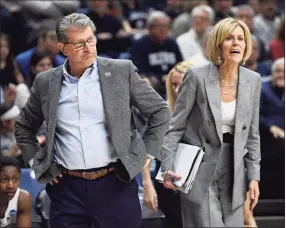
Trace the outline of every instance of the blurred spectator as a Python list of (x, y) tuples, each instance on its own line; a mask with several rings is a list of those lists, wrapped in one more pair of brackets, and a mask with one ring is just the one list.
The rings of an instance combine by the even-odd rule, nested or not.
[(10, 85), (4, 88), (0, 87), (0, 91), (1, 93), (0, 95), (1, 103), (0, 105), (5, 104), (14, 104), (14, 103), (16, 96), (16, 90), (12, 84), (10, 84)]
[(26, 81), (29, 88), (31, 88), (32, 85), (37, 74), (38, 74), (46, 70), (53, 68), (52, 56), (48, 53), (44, 52), (34, 52), (34, 53), (31, 58), (30, 65), (30, 71), (31, 71), (30, 75), (27, 79), (27, 81)]
[(269, 45), (269, 53), (272, 60), (274, 61), (279, 58), (281, 58), (285, 56), (285, 20), (284, 15), (282, 15), (276, 34), (276, 38), (271, 41)]
[(130, 25), (132, 28), (140, 31), (144, 30), (146, 26), (146, 22), (148, 14), (148, 10), (144, 7), (143, 9), (143, 7), (138, 0), (121, 0), (122, 8), (124, 17), (129, 21)]
[(121, 4), (120, 4), (119, 0), (108, 1), (108, 9), (107, 13), (110, 15), (117, 17), (122, 24), (122, 28), (124, 28), (116, 35), (119, 36), (127, 36), (133, 32), (133, 31), (129, 22), (124, 16)]
[(92, 1), (88, 1), (88, 12), (85, 14), (95, 23), (97, 36), (97, 51), (99, 55), (103, 56), (107, 56), (113, 58), (118, 58), (120, 52), (126, 51), (129, 46), (131, 41), (128, 37), (129, 34), (124, 31), (122, 20), (121, 20), (115, 16), (108, 14), (108, 0), (94, 0)]
[(214, 3), (215, 14), (216, 14), (215, 18), (215, 22), (217, 22), (227, 17), (232, 17), (234, 16), (231, 10), (231, 8), (233, 5), (233, 1), (231, 0), (216, 0)]
[(191, 14), (192, 23), (192, 27), (188, 32), (181, 35), (176, 40), (182, 54), (184, 60), (190, 59), (191, 57), (195, 55), (199, 52), (202, 53), (202, 49), (201, 44), (203, 37), (208, 27), (212, 25), (214, 22), (214, 13), (213, 9), (209, 6), (205, 5), (200, 5), (195, 7), (194, 7)]
[[(240, 5), (236, 7), (235, 16), (235, 18), (241, 20), (246, 23), (251, 33), (253, 34), (253, 30), (254, 24), (253, 26), (254, 20), (254, 18), (255, 14), (253, 9), (248, 5)], [(259, 43), (259, 51), (260, 49), (259, 57), (258, 61), (266, 60), (267, 58), (267, 54), (263, 43), (261, 39), (258, 38), (260, 37), (256, 37)]]
[(1, 127), (0, 131), (1, 139), (0, 138), (1, 143), (0, 148), (1, 146), (1, 155), (11, 156), (16, 157), (21, 161), (20, 154), (21, 156), (21, 152), (17, 143), (16, 142), (14, 135), (14, 124), (16, 119), (20, 113), (20, 112), (19, 108), (15, 105), (11, 105), (5, 104), (6, 105), (1, 105), (0, 112), (0, 117), (1, 121), (0, 123)]
[(175, 40), (168, 37), (170, 22), (170, 18), (164, 12), (160, 11), (153, 11), (149, 16), (147, 22), (148, 34), (133, 42), (130, 52), (133, 63), (137, 66), (139, 70), (139, 74), (143, 77), (147, 77), (150, 81), (150, 83), (158, 93), (164, 97), (165, 93), (165, 82), (167, 75), (169, 71), (176, 63), (181, 61), (182, 57), (178, 46)]
[(255, 15), (260, 14), (261, 10), (261, 7), (260, 0), (248, 0), (248, 6), (249, 4), (254, 11)]
[(169, 73), (166, 82), (167, 100), (170, 112), (173, 113), (175, 105), (175, 101), (178, 95), (179, 88), (182, 83), (184, 76), (188, 69), (193, 65), (195, 65), (190, 61), (182, 61), (184, 62), (179, 62)]
[(233, 0), (233, 6), (235, 6), (245, 4), (247, 3), (247, 0)]
[(0, 60), (1, 64), (0, 69), (0, 84), (2, 88), (6, 87), (11, 83), (15, 85), (16, 85), (24, 81), (23, 77), (19, 71), (14, 60), (14, 59), (13, 55), (10, 49), (10, 44), (8, 36), (2, 33), (0, 35)]
[(184, 33), (188, 32), (191, 27), (192, 24), (191, 19), (191, 12), (193, 8), (199, 5), (207, 5), (209, 1), (205, 0), (191, 0), (189, 1), (183, 1), (182, 3), (184, 12), (175, 18), (172, 24), (172, 36), (175, 38)]
[(273, 63), (272, 68), (272, 81), (263, 84), (262, 88), (261, 101), (261, 109), (260, 113), (261, 119), (261, 130), (264, 130), (271, 134), (275, 138), (285, 138), (285, 107), (284, 100), (285, 90), (284, 92), (285, 84), (285, 68), (284, 66), (285, 62), (285, 58), (280, 58)]
[(0, 53), (1, 57), (0, 60), (1, 64), (0, 71), (0, 81), (1, 103), (5, 102), (8, 103), (17, 105), (21, 109), (25, 103), (29, 93), (27, 86), (23, 83), (24, 79), (17, 66), (15, 62), (12, 54), (10, 49), (10, 45), (8, 36), (4, 34), (0, 34)]
[(1, 181), (0, 190), (0, 198), (1, 202), (0, 207), (0, 227), (5, 228), (11, 227), (12, 222), (16, 221), (16, 226), (20, 228), (21, 227), (32, 227), (32, 198), (30, 194), (26, 191), (19, 188), (20, 179), (21, 173), (20, 165), (18, 161), (14, 158), (6, 156), (0, 156), (0, 183)]
[[(27, 42), (28, 38), (28, 34), (29, 30), (24, 17), (23, 12), (16, 7), (9, 7), (9, 5), (7, 5), (7, 1), (1, 1), (0, 13), (1, 29), (1, 33), (4, 33), (8, 35), (11, 39), (11, 47), (13, 47), (13, 53), (16, 54), (25, 50), (28, 48)], [(21, 39), (18, 38), (21, 37)]]
[(73, 12), (80, 6), (80, 2), (77, 0), (67, 0), (63, 1), (61, 0), (45, 1), (23, 0), (8, 0), (10, 1), (5, 1), (18, 7), (23, 13), (26, 19), (28, 25), (31, 30), (29, 37), (29, 40), (32, 41), (38, 38), (44, 29), (54, 29), (58, 20), (63, 16)]
[(276, 16), (277, 6), (277, 1), (275, 0), (260, 0), (261, 4), (261, 13), (258, 15), (254, 17), (254, 34), (262, 40), (265, 47), (266, 47), (266, 51), (269, 51), (269, 44), (271, 40), (275, 37), (276, 31), (277, 26), (279, 22), (279, 18)]
[(43, 33), (41, 37), (38, 40), (37, 46), (19, 54), (16, 58), (16, 60), (20, 70), (26, 79), (28, 78), (31, 72), (30, 69), (30, 64), (31, 58), (33, 54), (34, 53), (38, 51), (43, 51), (49, 53), (53, 56), (53, 64), (55, 67), (59, 66), (63, 64), (65, 60), (65, 58), (59, 54), (59, 50), (57, 45), (57, 41), (56, 34), (55, 30), (47, 30), (47, 31)]
[(249, 69), (258, 72), (262, 77), (265, 76), (269, 76), (271, 73), (271, 65), (270, 63), (265, 61), (259, 62), (258, 61), (260, 53), (260, 44), (257, 38), (253, 34), (252, 39), (252, 51), (250, 56), (246, 62), (245, 66)]
[(261, 148), (262, 155), (261, 168), (261, 180), (260, 187), (261, 191), (260, 198), (265, 199), (285, 199), (285, 124), (285, 70), (284, 66), (285, 62), (284, 58), (280, 58), (273, 63), (272, 70), (272, 81), (264, 83), (262, 86), (261, 102), (260, 109), (260, 126)]
[(167, 5), (165, 9), (163, 11), (170, 17), (171, 21), (172, 22), (176, 17), (182, 13), (182, 4), (183, 0), (167, 0)]
[(187, 59), (194, 64), (192, 65), (196, 65), (196, 66), (208, 64), (210, 62), (208, 58), (207, 51), (207, 42), (211, 31), (213, 27), (214, 26), (209, 26), (206, 30), (203, 36), (200, 41), (200, 45), (202, 49), (202, 52), (199, 52), (195, 53), (191, 58)]

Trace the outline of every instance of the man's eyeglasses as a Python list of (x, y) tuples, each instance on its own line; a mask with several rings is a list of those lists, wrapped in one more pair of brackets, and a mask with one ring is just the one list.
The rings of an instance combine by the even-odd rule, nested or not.
[(89, 46), (95, 46), (97, 41), (96, 37), (93, 37), (89, 38), (89, 39), (85, 41), (73, 42), (64, 42), (64, 44), (69, 44), (73, 45), (76, 50), (83, 49), (85, 46), (87, 42)]

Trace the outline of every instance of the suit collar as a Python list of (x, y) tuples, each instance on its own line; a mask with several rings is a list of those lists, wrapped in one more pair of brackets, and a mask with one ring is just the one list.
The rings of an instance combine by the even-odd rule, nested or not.
[[(248, 83), (249, 82), (248, 79), (247, 75), (249, 74), (249, 70), (241, 66), (239, 66), (238, 73), (239, 77), (238, 82), (240, 85), (244, 85)], [(218, 66), (214, 64), (210, 64), (210, 68), (208, 76), (209, 80), (215, 81), (219, 81), (219, 75)]]
[(100, 64), (104, 66), (108, 66), (110, 62), (108, 58), (104, 58), (104, 57), (97, 56), (97, 60), (98, 64)]

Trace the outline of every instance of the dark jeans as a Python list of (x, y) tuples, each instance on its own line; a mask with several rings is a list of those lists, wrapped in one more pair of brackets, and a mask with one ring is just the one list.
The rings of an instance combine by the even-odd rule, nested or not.
[(141, 228), (141, 209), (138, 197), (138, 186), (135, 179), (128, 183), (123, 182), (116, 177), (115, 172), (111, 172), (102, 178), (95, 180), (86, 180), (65, 175), (61, 178), (58, 184), (51, 185), (47, 183), (46, 190), (51, 200), (50, 213), (50, 224), (52, 228), (88, 228), (92, 227), (99, 228)]

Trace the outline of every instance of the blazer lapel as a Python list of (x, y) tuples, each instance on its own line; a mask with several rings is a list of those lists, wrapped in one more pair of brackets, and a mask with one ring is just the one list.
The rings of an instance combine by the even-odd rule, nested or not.
[(49, 123), (48, 130), (47, 134), (49, 139), (48, 142), (47, 148), (48, 152), (52, 148), (54, 140), (54, 136), (56, 124), (56, 115), (57, 113), (59, 100), (62, 83), (63, 77), (63, 66), (61, 66), (55, 69), (53, 77), (52, 76), (49, 80)]
[(116, 135), (116, 132), (114, 132), (114, 128), (117, 124), (116, 123), (112, 124), (114, 117), (115, 113), (113, 111), (113, 106), (116, 105), (116, 97), (114, 97), (112, 89), (113, 88), (114, 68), (111, 66), (109, 66), (109, 60), (104, 58), (98, 57), (97, 58), (98, 67), (99, 75), (99, 79), (101, 88), (103, 103), (104, 108), (107, 121), (107, 126), (112, 139), (114, 139), (113, 135)]
[(235, 121), (234, 140), (234, 176), (235, 180), (236, 178), (236, 174), (238, 174), (238, 169), (240, 168), (241, 156), (243, 155), (243, 151), (241, 151), (241, 145), (239, 145), (241, 142), (241, 136), (242, 131), (246, 129), (248, 127), (245, 122), (249, 113), (248, 111), (249, 101), (251, 91), (250, 84), (248, 80), (248, 71), (246, 71), (243, 67), (239, 67), (239, 77), (237, 98), (236, 107)]
[(209, 105), (214, 118), (216, 127), (217, 133), (222, 143), (222, 122), (221, 103), (220, 95), (219, 82), (219, 75), (217, 66), (213, 64), (211, 64), (209, 74), (207, 78), (204, 78), (205, 80), (206, 93), (207, 95)]

